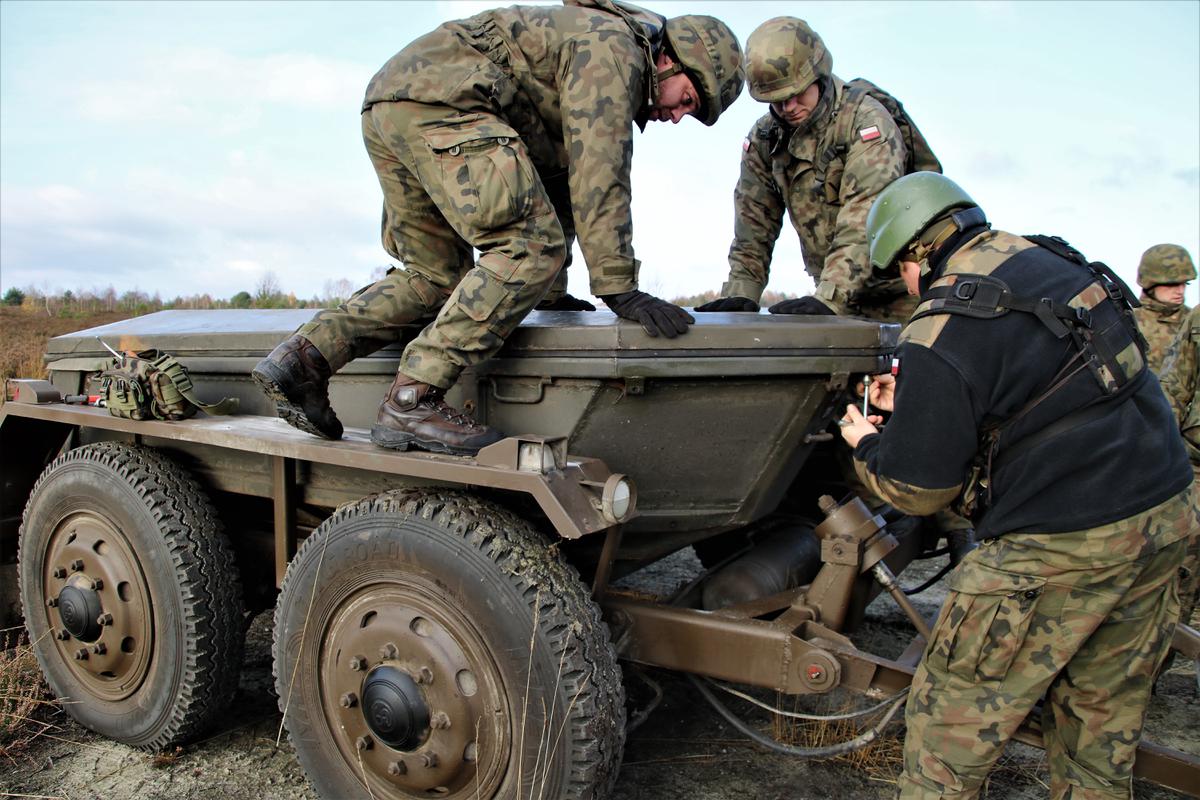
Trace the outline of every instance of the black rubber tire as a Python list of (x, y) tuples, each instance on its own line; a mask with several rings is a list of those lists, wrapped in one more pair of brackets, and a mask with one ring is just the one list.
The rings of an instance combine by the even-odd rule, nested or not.
[[(276, 610), (274, 656), (276, 687), (286, 727), (303, 768), (317, 791), (325, 798), (476, 798), (476, 785), (453, 791), (398, 788), (345, 754), (347, 731), (322, 701), (321, 689), (338, 634), (331, 622), (350, 598), (399, 586), (430, 588), (418, 601), (453, 610), (468, 623), (494, 667), (509, 707), (527, 709), (527, 729), (538, 730), (539, 714), (548, 713), (561, 733), (552, 745), (531, 735), (518, 741), (519, 713), (501, 719), (513, 738), (512, 752), (491, 773), (499, 786), (481, 796), (509, 798), (530, 793), (530, 768), (539, 775), (537, 796), (549, 800), (589, 800), (607, 797), (617, 776), (625, 735), (624, 686), (608, 629), (576, 570), (527, 522), (499, 506), (468, 495), (445, 491), (415, 492), (410, 490), (381, 493), (340, 509), (307, 538), (289, 566)], [(383, 747), (389, 759), (413, 756), (376, 743), (373, 754)], [(470, 719), (453, 721), (455, 731), (473, 724)], [(538, 748), (553, 749), (549, 770), (546, 753)]]
[[(199, 484), (177, 464), (151, 449), (106, 441), (72, 450), (51, 463), (36, 482), (25, 508), (19, 541), (20, 592), (26, 624), (38, 661), (55, 696), (69, 700), (63, 708), (83, 726), (131, 746), (154, 751), (195, 738), (226, 711), (236, 691), (243, 650), (242, 594), (233, 553), (213, 508)], [(51, 634), (60, 622), (46, 603), (56, 590), (49, 580), (46, 559), (54, 533), (82, 513), (100, 520), (124, 540), (122, 545), (132, 556), (149, 596), (143, 601), (153, 633), (149, 640), (144, 679), (124, 698), (113, 700), (92, 691)], [(120, 602), (115, 600), (107, 609), (120, 616)]]

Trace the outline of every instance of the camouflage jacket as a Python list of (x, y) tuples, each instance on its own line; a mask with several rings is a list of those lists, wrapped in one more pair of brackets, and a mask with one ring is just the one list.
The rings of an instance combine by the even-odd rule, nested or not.
[(1191, 310), (1184, 324), (1180, 326), (1178, 334), (1168, 348), (1161, 367), (1160, 376), (1161, 384), (1175, 413), (1188, 448), (1190, 458), (1194, 466), (1200, 469), (1200, 307)]
[[(893, 300), (905, 292), (898, 273), (885, 274), (871, 269), (865, 231), (866, 216), (877, 194), (904, 172), (906, 154), (901, 134), (892, 118), (878, 101), (866, 95), (854, 109), (844, 107), (843, 81), (833, 78), (835, 97), (831, 111), (803, 131), (793, 131), (771, 112), (758, 119), (743, 146), (740, 177), (735, 190), (734, 240), (729, 251), (730, 273), (721, 295), (746, 297), (758, 302), (767, 283), (774, 245), (779, 234), (785, 209), (801, 241), (805, 264), (816, 285), (815, 295), (842, 314), (850, 305)], [(838, 114), (854, 113), (854, 130), (859, 133), (848, 151), (828, 161), (828, 166), (822, 171), (823, 155), (838, 144), (833, 141)]]
[[(511, 6), (445, 24), (410, 44), (388, 61), (369, 83), (362, 110), (377, 103), (407, 100), (449, 107), (446, 125), (465, 127), (499, 117), (521, 137), (539, 174), (548, 179), (567, 173), (570, 208), (589, 271), (592, 291), (597, 297), (636, 289), (639, 264), (633, 251), (630, 178), (634, 124), (645, 125), (650, 53), (624, 18), (594, 8)], [(665, 19), (648, 13), (635, 19), (646, 41), (660, 48)]]
[(1147, 364), (1158, 375), (1167, 349), (1182, 328), (1189, 310), (1186, 305), (1175, 305), (1163, 303), (1143, 292), (1140, 298), (1141, 307), (1134, 310), (1139, 328), (1148, 345)]
[[(983, 433), (995, 422), (1012, 420), (1002, 431), (991, 472), (990, 503), (975, 520), (977, 537), (985, 539), (1013, 532), (1036, 533), (1067, 532), (1109, 524), (1158, 505), (1189, 487), (1193, 477), (1168, 404), (1138, 355), (1129, 364), (1130, 392), (1109, 395), (1089, 369), (1075, 370), (1057, 391), (1046, 393), (1077, 360), (1075, 348), (1068, 348), (1035, 314), (1010, 312), (991, 320), (939, 313), (914, 319), (901, 334), (894, 410), (883, 432), (862, 437), (854, 452), (854, 468), (867, 487), (903, 512), (924, 516), (950, 504), (971, 480)], [(931, 275), (922, 278), (922, 311), (933, 309), (935, 290), (976, 274), (1003, 281), (1017, 297), (1047, 297), (1069, 306), (1088, 309), (1098, 326), (1109, 326), (1120, 313), (1088, 269), (1022, 237), (978, 227), (955, 235), (930, 261)], [(1058, 427), (1054, 424), (1089, 406), (1104, 409), (1102, 417), (1084, 423)], [(1126, 346), (1115, 351), (1137, 353), (1131, 328), (1125, 331)]]

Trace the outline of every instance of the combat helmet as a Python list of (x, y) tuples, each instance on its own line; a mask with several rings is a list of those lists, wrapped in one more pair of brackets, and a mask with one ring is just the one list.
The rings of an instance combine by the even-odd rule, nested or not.
[(867, 215), (866, 227), (872, 265), (879, 269), (886, 269), (933, 223), (955, 209), (978, 208), (978, 204), (957, 184), (940, 173), (930, 172), (915, 172), (897, 179), (879, 193)]
[(1147, 290), (1159, 285), (1184, 283), (1196, 279), (1197, 273), (1191, 257), (1185, 248), (1172, 244), (1158, 244), (1147, 249), (1142, 255), (1137, 274), (1137, 284)]
[(746, 72), (751, 96), (760, 102), (775, 103), (801, 93), (819, 79), (829, 79), (832, 75), (832, 56), (819, 35), (813, 31), (805, 21), (794, 17), (775, 17), (761, 24), (748, 38), (746, 50)]
[(713, 125), (719, 117), (740, 95), (744, 82), (744, 72), (740, 45), (733, 31), (719, 19), (704, 15), (684, 15), (668, 19), (664, 28), (668, 43), (676, 59), (701, 95), (702, 106), (696, 115), (707, 127)]

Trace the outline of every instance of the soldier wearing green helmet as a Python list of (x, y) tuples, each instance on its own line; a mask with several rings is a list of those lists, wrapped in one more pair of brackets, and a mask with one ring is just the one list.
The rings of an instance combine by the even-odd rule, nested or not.
[(770, 313), (805, 314), (857, 314), (888, 322), (904, 322), (913, 308), (895, 271), (871, 270), (863, 230), (866, 213), (878, 192), (901, 175), (918, 170), (941, 171), (939, 162), (899, 102), (873, 84), (860, 79), (845, 83), (832, 72), (832, 55), (819, 35), (801, 18), (777, 17), (763, 23), (748, 38), (746, 50), (747, 77), (752, 98), (770, 105), (770, 110), (753, 126), (743, 146), (740, 177), (735, 192), (735, 235), (729, 254), (730, 272), (719, 299), (699, 306), (696, 311), (756, 311), (768, 281), (773, 251), (786, 212), (801, 240), (805, 265), (816, 286), (814, 295), (774, 304)]
[(1148, 362), (1152, 370), (1158, 373), (1167, 349), (1182, 327), (1190, 309), (1184, 303), (1184, 291), (1188, 282), (1195, 280), (1197, 273), (1190, 255), (1182, 246), (1171, 244), (1158, 244), (1147, 249), (1142, 256), (1137, 273), (1137, 283), (1143, 290), (1140, 300), (1142, 306), (1135, 311), (1140, 329), (1148, 344)]
[[(639, 263), (633, 252), (630, 187), (633, 129), (653, 120), (677, 123), (688, 114), (711, 126), (739, 95), (744, 81), (739, 41), (725, 24), (710, 16), (686, 15), (672, 19), (614, 0), (575, 0), (562, 6), (512, 6), (444, 24), (400, 50), (370, 81), (362, 107), (363, 138), (384, 194), (382, 237), (385, 250), (403, 264), (335, 309), (323, 310), (255, 367), (253, 374), (287, 423), (320, 437), (339, 439), (343, 428), (328, 400), (329, 377), (351, 360), (400, 339), (408, 322), (428, 323), (403, 352), (400, 369), (379, 410), (371, 441), (382, 447), (469, 454), (503, 437), (444, 403), (443, 396), (464, 369), (493, 355), (528, 312), (552, 291), (564, 292), (563, 269), (577, 231), (592, 289), (616, 315), (639, 322), (649, 336), (676, 337), (695, 320), (681, 308), (637, 289)], [(550, 307), (580, 309), (591, 305), (560, 295)]]
[(993, 229), (971, 196), (944, 175), (919, 172), (900, 178), (880, 193), (866, 218), (871, 260), (878, 267), (895, 266), (919, 304), (898, 345), (895, 375), (878, 376), (871, 389), (874, 408), (890, 416), (866, 419), (855, 404), (847, 406), (841, 429), (861, 480), (903, 512), (924, 515), (951, 503), (973, 519), (981, 544), (948, 576), (948, 596), (913, 679), (906, 710), (907, 732), (899, 798), (975, 798), (1011, 734), (1044, 697), (1041, 719), (1053, 797), (1130, 798), (1133, 766), (1156, 669), (1170, 645), (1179, 611), (1179, 569), (1200, 522), (1191, 500), (1191, 469), (1167, 400), (1143, 359), (1129, 290), (1107, 266), (1088, 260), (1059, 237), (1016, 235)]

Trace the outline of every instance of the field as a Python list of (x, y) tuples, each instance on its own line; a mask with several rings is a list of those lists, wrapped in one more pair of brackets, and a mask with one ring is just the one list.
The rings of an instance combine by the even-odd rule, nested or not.
[(20, 307), (0, 307), (0, 331), (4, 332), (0, 339), (0, 380), (17, 377), (22, 378), (45, 378), (46, 372), (43, 357), (47, 340), (54, 336), (107, 324), (128, 318), (132, 314), (123, 312), (104, 312), (74, 316), (54, 316)]

